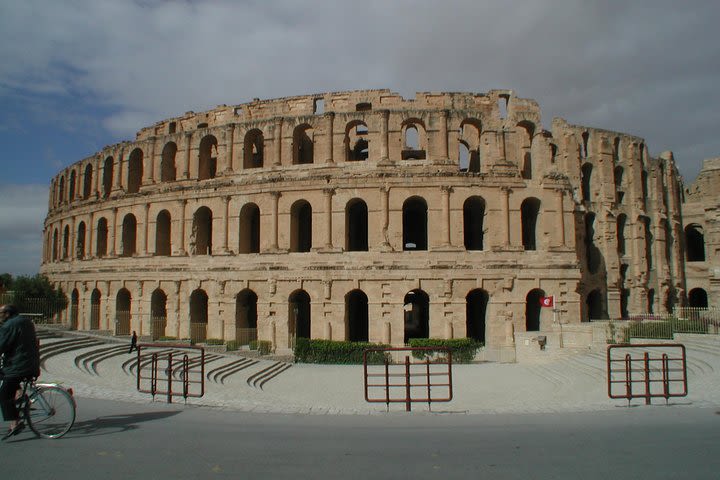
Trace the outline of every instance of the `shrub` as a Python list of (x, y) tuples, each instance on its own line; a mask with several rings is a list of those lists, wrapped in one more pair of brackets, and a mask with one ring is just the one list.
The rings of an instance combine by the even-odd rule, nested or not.
[(226, 347), (227, 351), (234, 351), (238, 350), (239, 346), (237, 341), (235, 340), (229, 340), (228, 342), (227, 340)]
[[(338, 364), (362, 364), (364, 351), (369, 348), (388, 348), (388, 345), (376, 344), (365, 342), (333, 341), (329, 340), (314, 340), (303, 338), (297, 338), (294, 352), (296, 362), (303, 363)], [(382, 352), (372, 352), (368, 358), (368, 362), (378, 364), (383, 363), (386, 355)]]
[[(417, 338), (408, 340), (411, 347), (426, 347), (449, 348), (452, 354), (453, 363), (468, 363), (472, 362), (479, 348), (483, 347), (483, 343), (470, 338), (454, 339), (436, 339)], [(412, 353), (415, 358), (424, 360), (428, 358), (432, 359), (437, 357), (437, 353), (430, 351), (416, 351)]]
[(174, 336), (160, 336), (157, 340), (161, 342), (166, 341), (175, 341), (178, 339)]
[(272, 350), (272, 343), (271, 341), (259, 340), (261, 341), (257, 341), (257, 345), (258, 349), (260, 355), (265, 355), (269, 354)]
[(223, 339), (211, 338), (207, 338), (204, 343), (207, 345), (222, 345), (225, 343)]
[(249, 349), (252, 350), (257, 350), (258, 348), (258, 341), (256, 340), (251, 340), (249, 343)]
[(644, 322), (630, 321), (630, 325), (626, 326), (623, 335), (623, 342), (628, 343), (631, 338), (664, 339), (672, 339), (673, 337), (672, 326), (670, 321), (652, 321)]

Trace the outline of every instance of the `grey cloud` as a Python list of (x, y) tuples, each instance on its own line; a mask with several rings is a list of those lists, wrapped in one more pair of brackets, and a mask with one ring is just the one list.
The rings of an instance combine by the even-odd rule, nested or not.
[(0, 273), (7, 272), (17, 275), (21, 274), (25, 275), (37, 273), (41, 257), (43, 222), (47, 212), (48, 198), (48, 190), (46, 185), (0, 185)]

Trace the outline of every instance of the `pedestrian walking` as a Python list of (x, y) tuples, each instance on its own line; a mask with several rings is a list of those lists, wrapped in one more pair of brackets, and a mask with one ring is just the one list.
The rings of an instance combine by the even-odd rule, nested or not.
[(134, 351), (132, 350), (137, 350), (137, 336), (136, 331), (133, 331), (132, 334), (130, 348), (128, 353), (132, 353)]

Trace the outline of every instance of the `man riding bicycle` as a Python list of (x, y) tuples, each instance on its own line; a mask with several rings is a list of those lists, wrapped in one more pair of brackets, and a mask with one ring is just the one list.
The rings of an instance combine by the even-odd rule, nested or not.
[(0, 372), (0, 407), (5, 421), (9, 421), (9, 431), (1, 438), (4, 440), (19, 433), (24, 427), (24, 423), (20, 421), (15, 401), (16, 394), (23, 378), (40, 376), (40, 368), (39, 348), (34, 326), (30, 319), (19, 316), (17, 308), (13, 305), (2, 305), (0, 309), (0, 355), (2, 355), (2, 368)]

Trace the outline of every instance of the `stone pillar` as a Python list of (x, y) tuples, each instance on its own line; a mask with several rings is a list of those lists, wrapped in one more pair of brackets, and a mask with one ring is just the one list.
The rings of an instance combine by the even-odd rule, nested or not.
[(557, 205), (558, 217), (557, 219), (558, 223), (558, 227), (560, 235), (560, 241), (559, 245), (562, 247), (566, 246), (565, 220), (564, 209), (564, 193), (562, 189), (557, 189)]
[(335, 192), (335, 188), (325, 188), (323, 189), (326, 217), (326, 224), (325, 249), (333, 249), (332, 236), (332, 198)]
[(110, 257), (114, 257), (116, 254), (117, 232), (117, 220), (118, 208), (114, 207), (112, 210), (112, 223), (111, 228), (108, 229), (110, 238), (108, 242), (111, 250), (107, 253)]
[(100, 189), (101, 181), (100, 166), (102, 161), (102, 157), (96, 157), (95, 161), (94, 178), (93, 180), (94, 186), (93, 192), (91, 192), (94, 199), (100, 196), (101, 187)]
[(273, 151), (274, 151), (272, 163), (273, 166), (277, 166), (281, 165), (282, 145), (282, 129), (283, 119), (279, 117), (275, 119), (274, 128), (274, 132)]
[(144, 228), (142, 229), (144, 238), (139, 243), (141, 247), (140, 255), (146, 255), (150, 253), (149, 248), (149, 214), (150, 204), (145, 203), (144, 208)]
[(121, 189), (122, 166), (124, 153), (124, 149), (120, 148), (114, 156), (117, 160), (117, 165), (114, 169), (112, 192), (115, 192)]
[(177, 241), (172, 243), (176, 246), (175, 255), (182, 256), (187, 254), (185, 246), (185, 213), (187, 202), (186, 198), (182, 200), (179, 200), (179, 204), (180, 216), (178, 227), (172, 231), (177, 231), (176, 235)]
[(327, 112), (324, 114), (326, 122), (326, 135), (327, 141), (325, 159), (325, 163), (330, 164), (334, 163), (333, 152), (333, 125), (335, 116), (334, 112)]
[(86, 229), (88, 238), (88, 242), (86, 246), (86, 258), (90, 259), (94, 257), (96, 253), (96, 250), (93, 244), (93, 232), (95, 227), (94, 224), (94, 218), (95, 212), (90, 212), (89, 217), (88, 224)]
[(439, 125), (439, 153), (442, 160), (449, 160), (448, 143), (448, 110), (441, 110), (439, 113), (440, 118)]
[(507, 248), (511, 246), (510, 225), (510, 199), (511, 189), (508, 187), (501, 187), (502, 192), (504, 197), (501, 201), (501, 215), (503, 226), (503, 248)]
[(145, 186), (154, 183), (155, 147), (157, 137), (151, 137), (148, 141), (148, 148), (147, 146), (148, 153), (147, 160), (144, 167), (144, 178), (142, 182)]
[(220, 253), (223, 254), (229, 254), (228, 244), (229, 222), (229, 204), (231, 197), (226, 195), (223, 199), (224, 205), (224, 214), (222, 228), (221, 250)]
[(185, 150), (179, 170), (180, 174), (178, 179), (188, 179), (189, 177), (190, 164), (192, 141), (192, 133), (184, 133), (185, 143)]
[(277, 191), (270, 192), (272, 199), (272, 209), (271, 228), (271, 232), (270, 241), (271, 239), (270, 250), (273, 251), (277, 251), (279, 247), (278, 242), (278, 224), (279, 220), (278, 216), (279, 200), (281, 193)]
[(73, 261), (76, 257), (75, 253), (76, 253), (75, 243), (76, 231), (75, 232), (76, 224), (76, 219), (74, 215), (71, 220), (70, 230), (68, 242), (68, 259)]
[(389, 110), (382, 110), (378, 113), (380, 113), (381, 117), (380, 128), (380, 162), (383, 163), (389, 162), (389, 147), (388, 142), (389, 126), (388, 128), (389, 120)]
[(234, 138), (235, 124), (229, 124), (226, 129), (225, 133), (226, 141), (226, 163), (225, 168), (223, 173), (227, 175), (231, 173), (235, 170), (234, 149)]
[(446, 247), (451, 245), (450, 230), (450, 195), (453, 190), (453, 188), (449, 186), (441, 186), (441, 196), (442, 212), (443, 216), (442, 221), (442, 246)]

